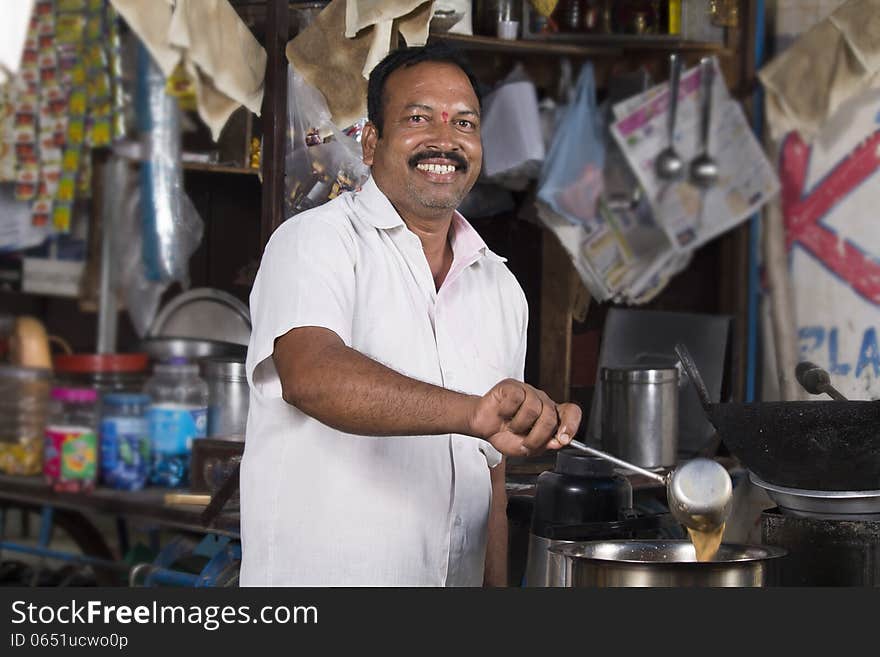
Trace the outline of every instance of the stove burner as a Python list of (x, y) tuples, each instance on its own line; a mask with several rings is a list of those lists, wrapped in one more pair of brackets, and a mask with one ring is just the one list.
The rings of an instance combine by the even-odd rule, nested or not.
[(858, 491), (826, 491), (806, 490), (785, 487), (765, 482), (750, 471), (750, 479), (755, 485), (765, 489), (770, 497), (785, 515), (813, 518), (861, 520), (880, 520), (880, 490)]

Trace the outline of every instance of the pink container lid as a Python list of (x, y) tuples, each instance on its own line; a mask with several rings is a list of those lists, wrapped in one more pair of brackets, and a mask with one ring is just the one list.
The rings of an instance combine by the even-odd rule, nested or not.
[(92, 402), (96, 402), (98, 398), (98, 391), (91, 388), (54, 387), (51, 391), (51, 399), (67, 402), (79, 402), (83, 403)]

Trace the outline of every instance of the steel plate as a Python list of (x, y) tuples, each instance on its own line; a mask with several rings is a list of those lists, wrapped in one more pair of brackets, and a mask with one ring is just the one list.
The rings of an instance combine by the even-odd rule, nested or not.
[(831, 519), (875, 520), (880, 519), (880, 490), (858, 491), (821, 491), (797, 489), (780, 486), (766, 482), (750, 471), (750, 480), (757, 486), (766, 490), (769, 496), (785, 514), (794, 516)]

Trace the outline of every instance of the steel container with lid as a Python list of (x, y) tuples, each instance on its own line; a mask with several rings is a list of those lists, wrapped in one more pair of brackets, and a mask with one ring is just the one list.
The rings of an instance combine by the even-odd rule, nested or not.
[(234, 436), (244, 436), (249, 406), (249, 392), (244, 359), (232, 358), (206, 358), (201, 363), (202, 375), (209, 385), (209, 402), (207, 435), (211, 437)]
[(679, 372), (675, 367), (607, 367), (600, 370), (601, 397), (601, 442), (603, 450), (626, 461), (648, 469), (673, 467), (676, 463), (678, 440), (678, 406)]

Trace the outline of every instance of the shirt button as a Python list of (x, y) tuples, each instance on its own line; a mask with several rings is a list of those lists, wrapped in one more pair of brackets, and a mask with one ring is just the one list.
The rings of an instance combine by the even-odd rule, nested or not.
[(456, 526), (460, 526), (462, 525), (462, 521), (461, 517), (457, 516), (456, 517), (453, 524)]

